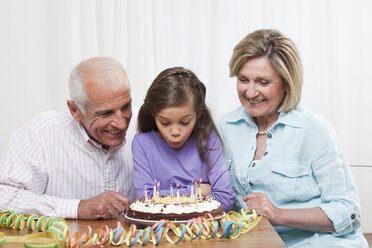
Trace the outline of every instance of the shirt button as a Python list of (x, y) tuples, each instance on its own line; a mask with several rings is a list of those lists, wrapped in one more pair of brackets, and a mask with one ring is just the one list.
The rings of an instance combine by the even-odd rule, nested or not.
[(255, 167), (255, 163), (256, 162), (252, 163), (252, 167)]
[(354, 215), (356, 214), (352, 214), (351, 217), (352, 220), (354, 220), (356, 216)]
[(264, 152), (263, 156), (264, 155), (265, 157), (268, 153), (269, 152)]
[(251, 182), (249, 182), (249, 185), (251, 186), (255, 185)]
[(270, 134), (267, 134), (268, 139), (269, 138), (272, 138), (272, 134), (268, 133)]

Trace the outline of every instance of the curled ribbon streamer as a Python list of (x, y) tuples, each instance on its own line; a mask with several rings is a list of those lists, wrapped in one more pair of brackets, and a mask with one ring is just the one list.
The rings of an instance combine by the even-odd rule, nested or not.
[(0, 246), (5, 243), (6, 239), (5, 241), (5, 234), (1, 232), (0, 233)]
[(57, 244), (55, 240), (55, 234), (54, 234), (50, 232), (43, 232), (41, 233), (36, 233), (30, 234), (25, 236), (24, 245), (27, 248), (56, 248), (57, 246)]
[[(136, 225), (133, 224), (126, 230), (119, 221), (117, 227), (112, 230), (107, 225), (103, 225), (92, 234), (92, 230), (90, 226), (85, 226), (82, 235), (70, 229), (66, 220), (58, 217), (49, 217), (34, 215), (20, 214), (14, 211), (8, 210), (0, 210), (0, 227), (11, 228), (20, 230), (26, 227), (30, 231), (36, 230), (40, 232), (26, 235), (25, 237), (12, 237), (8, 236), (9, 240), (17, 239), (17, 241), (24, 240), (24, 247), (37, 248), (41, 247), (45, 248), (61, 246), (74, 248), (97, 247), (106, 247), (110, 245), (123, 245), (132, 246), (138, 242), (142, 245), (149, 243), (158, 246), (164, 237), (169, 243), (176, 244), (183, 240), (210, 239), (216, 237), (220, 238), (225, 237), (231, 239), (237, 238), (241, 234), (248, 232), (258, 224), (262, 217), (258, 215), (253, 209), (242, 210), (238, 212), (229, 211), (225, 216), (215, 216), (220, 220), (215, 220), (210, 214), (190, 220), (186, 225), (184, 224), (177, 226), (172, 222), (168, 220), (160, 220), (151, 227), (149, 226), (144, 229), (137, 229)], [(4, 233), (0, 233), (0, 245), (6, 242), (7, 238)]]

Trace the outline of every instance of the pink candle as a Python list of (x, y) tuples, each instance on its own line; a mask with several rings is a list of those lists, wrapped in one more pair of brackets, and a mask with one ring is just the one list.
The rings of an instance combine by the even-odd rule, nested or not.
[(148, 200), (147, 189), (146, 191), (147, 187), (145, 184), (144, 189), (145, 201), (149, 201)]
[(177, 182), (176, 188), (177, 186), (177, 193), (176, 200), (176, 204), (180, 204), (179, 188), (179, 184)]
[(158, 180), (155, 179), (153, 193), (153, 198), (155, 201), (156, 195), (156, 181)]

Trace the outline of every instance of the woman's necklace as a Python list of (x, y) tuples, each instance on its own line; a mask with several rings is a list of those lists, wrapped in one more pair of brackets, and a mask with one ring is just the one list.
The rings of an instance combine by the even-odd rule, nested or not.
[(260, 131), (258, 130), (257, 134), (262, 135), (264, 135), (268, 133), (269, 131), (274, 125), (273, 125), (267, 129), (263, 131)]

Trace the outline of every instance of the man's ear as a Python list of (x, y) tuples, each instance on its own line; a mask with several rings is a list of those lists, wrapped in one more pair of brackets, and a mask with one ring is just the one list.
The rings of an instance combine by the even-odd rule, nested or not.
[(67, 105), (71, 114), (74, 118), (76, 121), (80, 122), (82, 119), (83, 115), (82, 113), (76, 104), (71, 100), (67, 100)]

